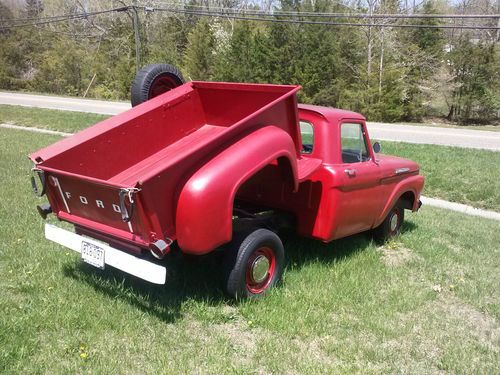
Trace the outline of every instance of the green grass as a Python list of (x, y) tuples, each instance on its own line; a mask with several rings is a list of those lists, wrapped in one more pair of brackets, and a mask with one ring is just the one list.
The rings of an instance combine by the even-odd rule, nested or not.
[(0, 123), (17, 124), (15, 125), (35, 127), (65, 132), (76, 132), (105, 119), (111, 116), (79, 112), (63, 111), (48, 109), (33, 108), (10, 105), (0, 105)]
[(401, 238), (383, 247), (378, 247), (364, 234), (325, 244), (284, 234), (287, 262), (283, 285), (260, 301), (236, 303), (226, 299), (218, 288), (218, 263), (212, 258), (184, 262), (177, 254), (166, 260), (170, 271), (166, 286), (154, 286), (110, 269), (102, 271), (81, 264), (76, 254), (43, 239), (43, 222), (36, 212), (35, 205), (43, 200), (34, 197), (29, 186), (26, 153), (56, 141), (57, 137), (0, 128), (0, 172), (3, 177), (0, 204), (0, 374), (76, 373), (165, 374), (199, 373), (226, 374), (276, 373), (281, 374), (352, 373), (375, 374), (400, 373), (423, 373), (490, 374), (498, 372), (500, 357), (500, 232), (496, 222), (425, 207), (418, 214), (408, 215)]
[(419, 163), (421, 167), (421, 172), (426, 178), (423, 194), (427, 196), (470, 205), (476, 207), (500, 212), (500, 152), (431, 145), (426, 145), (381, 141), (382, 147), (382, 153), (412, 159)]

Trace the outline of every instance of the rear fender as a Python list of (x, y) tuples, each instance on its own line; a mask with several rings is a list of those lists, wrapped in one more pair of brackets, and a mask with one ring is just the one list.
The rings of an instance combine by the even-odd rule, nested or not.
[(220, 153), (201, 168), (187, 181), (180, 194), (176, 214), (176, 230), (178, 245), (185, 253), (200, 254), (208, 253), (219, 246), (230, 241), (232, 237), (232, 222), (233, 206), (236, 193), (241, 185), (258, 171), (276, 159), (290, 171), (289, 176), (296, 192), (298, 188), (297, 171), (297, 153), (295, 144), (289, 134), (280, 128), (273, 126), (265, 126), (243, 137)]
[(376, 227), (381, 224), (388, 214), (392, 208), (405, 193), (412, 193), (414, 198), (412, 208), (411, 206), (412, 211), (416, 211), (418, 208), (418, 202), (420, 197), (420, 193), (423, 187), (424, 183), (424, 177), (420, 175), (416, 175), (405, 178), (396, 185), (387, 201), (381, 214), (375, 222), (373, 227)]

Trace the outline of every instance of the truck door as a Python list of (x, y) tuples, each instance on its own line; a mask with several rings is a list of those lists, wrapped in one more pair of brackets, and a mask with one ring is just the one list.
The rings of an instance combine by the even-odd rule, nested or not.
[(369, 145), (366, 128), (364, 123), (352, 121), (340, 123), (340, 154), (341, 161), (339, 181), (339, 188), (340, 192), (337, 204), (338, 225), (336, 234), (337, 238), (360, 232), (371, 228), (381, 205), (380, 198), (380, 186), (381, 174), (379, 166), (373, 161), (373, 154)]

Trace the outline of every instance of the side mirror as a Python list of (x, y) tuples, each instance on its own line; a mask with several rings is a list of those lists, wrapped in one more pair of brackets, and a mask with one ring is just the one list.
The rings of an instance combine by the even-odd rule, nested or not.
[(373, 147), (374, 154), (375, 153), (379, 153), (381, 150), (381, 146), (379, 142), (375, 142), (372, 147)]

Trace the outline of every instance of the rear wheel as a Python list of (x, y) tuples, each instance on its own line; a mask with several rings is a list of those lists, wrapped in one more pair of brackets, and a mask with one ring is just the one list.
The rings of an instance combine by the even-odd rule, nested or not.
[(390, 210), (390, 211), (382, 223), (378, 227), (374, 229), (374, 236), (379, 242), (384, 242), (399, 235), (400, 233), (402, 224), (404, 220), (404, 209), (398, 203)]
[(226, 274), (225, 287), (227, 294), (235, 298), (256, 298), (262, 296), (268, 290), (276, 285), (281, 280), (284, 264), (284, 249), (281, 241), (277, 235), (271, 231), (266, 229), (258, 229), (245, 236), (241, 236), (233, 241), (232, 245), (227, 251), (225, 261)]
[(131, 88), (131, 103), (133, 107), (181, 85), (185, 82), (181, 72), (173, 66), (168, 64), (150, 64), (141, 69), (136, 75)]

